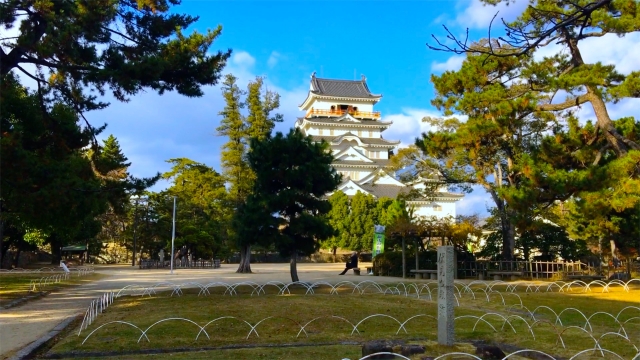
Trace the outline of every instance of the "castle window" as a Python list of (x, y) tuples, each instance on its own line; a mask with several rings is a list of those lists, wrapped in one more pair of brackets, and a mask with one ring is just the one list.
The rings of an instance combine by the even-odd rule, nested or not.
[(330, 129), (330, 135), (333, 136), (334, 134), (334, 129)]
[(434, 211), (442, 211), (442, 206), (440, 205), (434, 205), (433, 207)]
[(373, 138), (373, 132), (371, 131), (369, 131), (369, 137), (372, 138)]

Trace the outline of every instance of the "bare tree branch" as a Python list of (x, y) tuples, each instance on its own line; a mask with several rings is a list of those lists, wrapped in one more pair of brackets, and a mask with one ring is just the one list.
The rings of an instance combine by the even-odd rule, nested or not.
[[(445, 27), (447, 34), (447, 38), (454, 41), (456, 47), (447, 46), (443, 44), (433, 35), (431, 36), (435, 39), (438, 46), (433, 46), (427, 43), (428, 48), (437, 51), (446, 51), (458, 54), (467, 53), (485, 54), (498, 57), (521, 56), (526, 54), (540, 46), (555, 33), (568, 25), (576, 22), (582, 20), (583, 24), (587, 24), (593, 12), (599, 9), (610, 5), (613, 0), (599, 0), (584, 6), (575, 6), (579, 9), (568, 16), (562, 13), (552, 12), (562, 17), (562, 20), (558, 22), (540, 34), (527, 32), (524, 27), (519, 29), (510, 26), (505, 23), (508, 37), (513, 40), (506, 42), (511, 46), (515, 48), (514, 51), (495, 51), (490, 43), (488, 50), (474, 46), (468, 46), (466, 38), (464, 44), (459, 40)], [(535, 10), (542, 12), (550, 12), (537, 9)], [(467, 27), (467, 39), (469, 31)], [(581, 34), (584, 36), (589, 34)]]

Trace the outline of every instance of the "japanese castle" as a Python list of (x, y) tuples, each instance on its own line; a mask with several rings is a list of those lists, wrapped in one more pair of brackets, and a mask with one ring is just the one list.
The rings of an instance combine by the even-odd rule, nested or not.
[[(343, 177), (343, 181), (337, 189), (349, 196), (355, 195), (358, 191), (372, 195), (377, 198), (384, 197), (395, 199), (399, 194), (408, 192), (413, 188), (418, 189), (425, 188), (424, 182), (428, 180), (406, 184), (396, 179), (395, 174), (389, 172), (385, 169), (394, 150), (401, 141), (385, 140), (381, 134), (393, 124), (382, 120), (380, 112), (374, 110), (374, 105), (380, 101), (383, 95), (371, 93), (364, 76), (359, 80), (338, 80), (317, 78), (314, 71), (311, 77), (310, 89), (306, 99), (298, 108), (307, 114), (296, 121), (295, 127), (318, 142), (324, 140), (330, 144), (335, 160), (332, 165)], [(415, 207), (415, 216), (437, 217), (456, 216), (455, 203), (463, 198), (462, 194), (450, 193), (445, 186), (438, 190), (438, 195), (430, 199), (409, 201), (408, 204)]]

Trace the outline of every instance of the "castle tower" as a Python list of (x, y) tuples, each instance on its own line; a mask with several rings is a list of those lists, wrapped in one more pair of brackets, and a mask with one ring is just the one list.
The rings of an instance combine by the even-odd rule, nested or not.
[(300, 110), (306, 111), (306, 116), (297, 120), (296, 125), (305, 135), (310, 135), (317, 141), (325, 140), (330, 144), (335, 160), (333, 165), (339, 173), (343, 174), (344, 179), (348, 178), (355, 181), (363, 180), (380, 168), (386, 166), (389, 160), (389, 153), (400, 141), (386, 141), (382, 136), (383, 131), (389, 128), (392, 122), (384, 122), (380, 120), (380, 112), (374, 111), (373, 107), (383, 95), (372, 94), (367, 85), (365, 77), (358, 81), (325, 79), (317, 78), (314, 73), (311, 77), (310, 91), (304, 102), (299, 106)]
[[(335, 159), (332, 165), (343, 177), (343, 182), (337, 188), (349, 196), (355, 195), (358, 191), (372, 195), (377, 198), (384, 197), (395, 198), (400, 194), (425, 187), (424, 182), (435, 181), (428, 179), (407, 184), (401, 182), (385, 171), (392, 151), (401, 142), (383, 139), (383, 132), (391, 126), (392, 122), (382, 121), (380, 111), (374, 111), (374, 105), (380, 101), (383, 95), (371, 93), (364, 76), (359, 80), (341, 80), (317, 78), (314, 72), (311, 76), (309, 93), (299, 109), (306, 112), (305, 116), (297, 119), (295, 125), (303, 134), (312, 136), (314, 140), (328, 142)], [(449, 215), (455, 216), (455, 203), (461, 199), (464, 195), (447, 192), (446, 187), (441, 187), (436, 198), (408, 201), (416, 210), (416, 215), (445, 217)]]

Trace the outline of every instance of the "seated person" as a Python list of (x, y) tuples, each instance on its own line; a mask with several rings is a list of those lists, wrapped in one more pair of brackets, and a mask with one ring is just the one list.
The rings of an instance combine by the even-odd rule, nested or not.
[(346, 266), (343, 272), (338, 275), (344, 275), (348, 270), (359, 267), (358, 266), (358, 255), (356, 251), (353, 251), (351, 255), (349, 260), (346, 264)]

